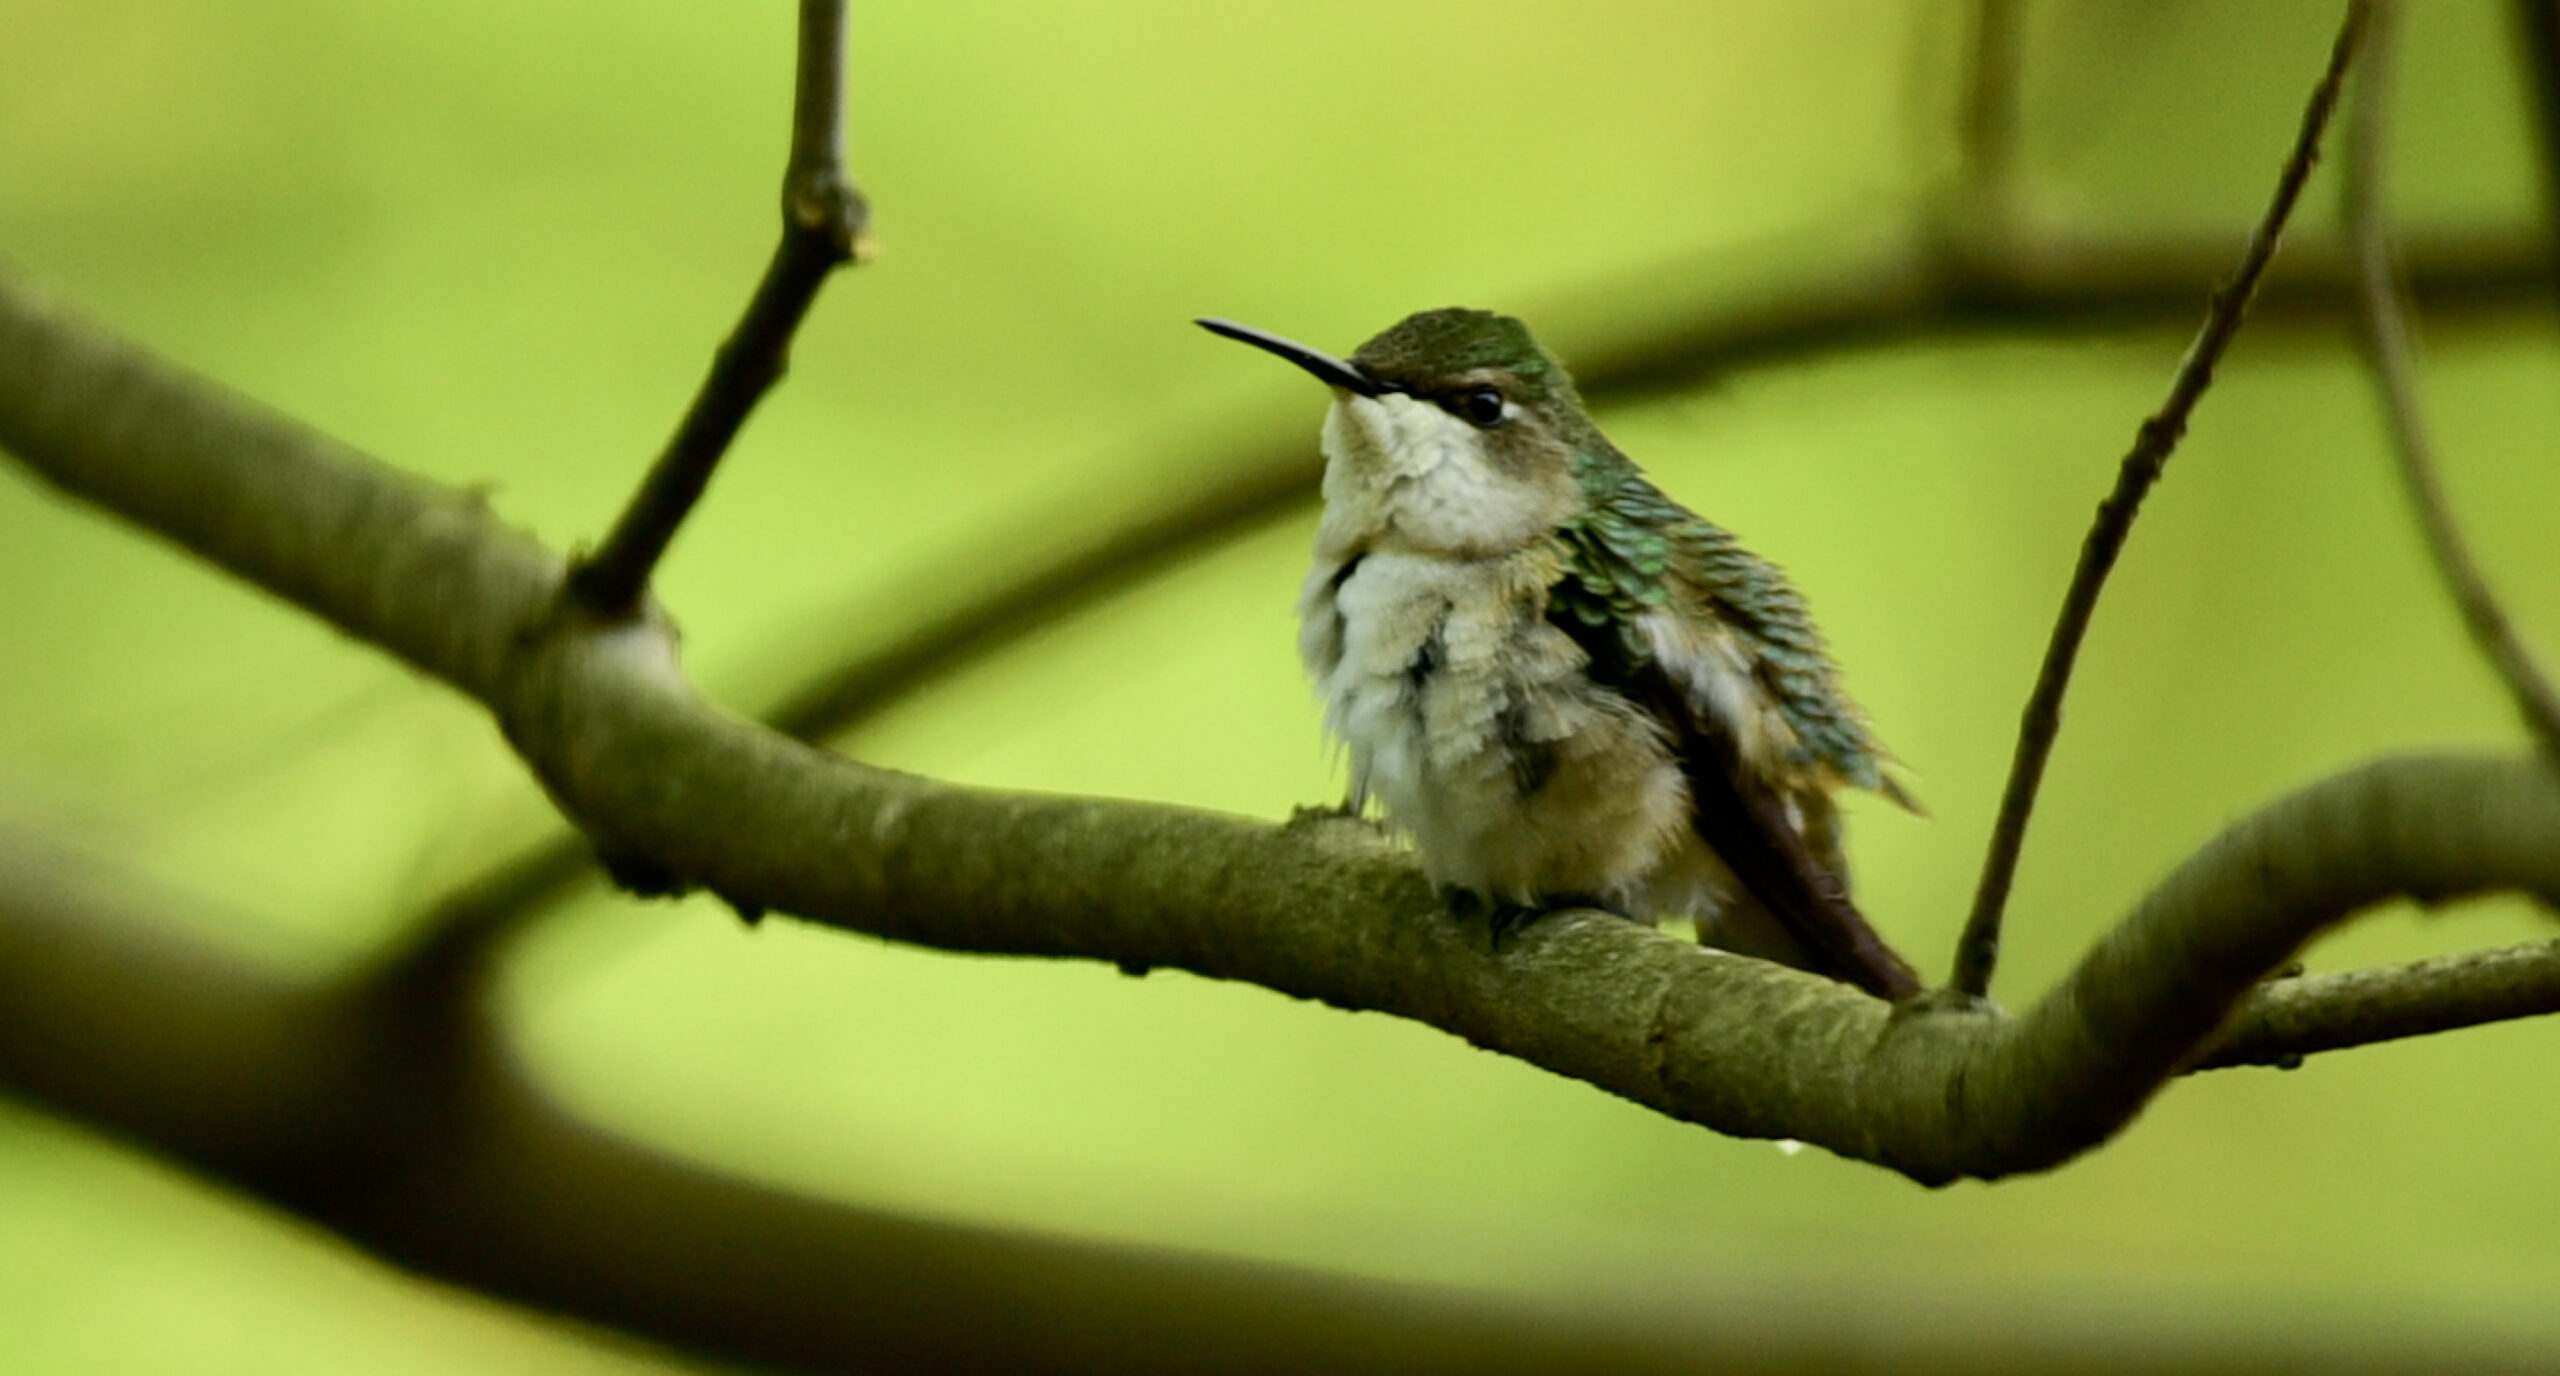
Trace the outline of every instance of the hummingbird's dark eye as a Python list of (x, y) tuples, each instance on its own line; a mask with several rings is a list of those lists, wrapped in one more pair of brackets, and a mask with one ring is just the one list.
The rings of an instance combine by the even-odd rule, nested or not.
[(1501, 423), (1505, 415), (1505, 403), (1502, 393), (1494, 387), (1479, 387), (1456, 394), (1447, 405), (1454, 414), (1480, 428), (1491, 428)]

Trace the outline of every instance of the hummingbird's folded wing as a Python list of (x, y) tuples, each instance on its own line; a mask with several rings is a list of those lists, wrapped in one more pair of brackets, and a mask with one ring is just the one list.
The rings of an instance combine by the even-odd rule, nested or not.
[(1593, 508), (1558, 532), (1568, 574), (1549, 589), (1548, 619), (1586, 650), (1592, 676), (1652, 712), (1670, 734), (1691, 790), (1695, 829), (1746, 889), (1835, 976), (1882, 997), (1898, 999), (1920, 991), (1921, 981), (1851, 903), (1843, 877), (1799, 829), (1787, 792), (1849, 784), (1908, 800), (1881, 772), (1881, 753), (1836, 684), (1829, 659), (1801, 599), (1779, 570), (1655, 488), (1604, 441), (1586, 455), (1582, 478)]
[(1798, 828), (1778, 788), (1745, 758), (1741, 742), (1716, 701), (1727, 694), (1719, 684), (1686, 681), (1712, 670), (1672, 664), (1636, 649), (1613, 627), (1594, 626), (1575, 616), (1551, 612), (1550, 620), (1590, 653), (1592, 678), (1644, 708), (1663, 724), (1680, 761), (1691, 794), (1693, 827), (1737, 879), (1819, 963), (1820, 971), (1881, 997), (1898, 1001), (1923, 989), (1921, 979), (1872, 926), (1849, 898), (1844, 880)]
[(1676, 743), (1691, 792), (1694, 824), (1700, 835), (1748, 891), (1822, 962), (1822, 971), (1884, 999), (1899, 1000), (1919, 992), (1924, 986), (1916, 972), (1881, 936), (1854, 905), (1839, 874), (1819, 856), (1790, 820), (1788, 809), (1773, 789), (1744, 766), (1733, 739), (1682, 703), (1674, 720), (1686, 729)]

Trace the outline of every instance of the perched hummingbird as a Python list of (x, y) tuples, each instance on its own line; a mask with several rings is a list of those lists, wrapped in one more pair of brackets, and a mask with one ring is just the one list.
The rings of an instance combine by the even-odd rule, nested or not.
[(1324, 511), (1301, 603), (1300, 653), (1352, 762), (1351, 807), (1379, 799), (1390, 822), (1413, 837), (1433, 882), (1483, 899), (1500, 920), (1547, 907), (1587, 903), (1639, 918), (1694, 917), (1703, 941), (1813, 969), (1890, 999), (1917, 993), (1921, 981), (1849, 901), (1834, 791), (1859, 786), (1918, 810), (1883, 767), (1888, 758), (1845, 693), (1802, 599), (1779, 570), (1658, 490), (1590, 420), (1566, 370), (1514, 317), (1455, 307), (1415, 314), (1363, 344), (1348, 361), (1231, 321), (1201, 319), (1204, 328), (1279, 355), (1328, 383), (1335, 396), (1322, 433)]

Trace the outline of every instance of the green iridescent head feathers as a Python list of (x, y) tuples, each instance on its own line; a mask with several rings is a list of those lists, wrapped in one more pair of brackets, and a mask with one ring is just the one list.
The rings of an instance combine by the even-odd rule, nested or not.
[(1351, 361), (1361, 372), (1393, 388), (1426, 395), (1443, 386), (1497, 369), (1517, 380), (1521, 402), (1553, 411), (1581, 412), (1581, 401), (1564, 366), (1514, 317), (1481, 310), (1453, 307), (1415, 313), (1360, 346)]

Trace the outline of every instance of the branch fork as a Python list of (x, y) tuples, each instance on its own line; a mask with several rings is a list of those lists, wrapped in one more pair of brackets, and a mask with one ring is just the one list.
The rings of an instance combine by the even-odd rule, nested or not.
[(868, 204), (846, 171), (842, 127), (846, 30), (845, 0), (802, 0), (791, 150), (783, 181), (781, 238), (758, 286), (675, 432), (601, 546), (576, 560), (565, 591), (592, 615), (613, 620), (633, 614), (673, 536), (701, 499), (715, 470), (756, 405), (786, 372), (790, 343), (823, 285), (838, 267), (871, 257)]

